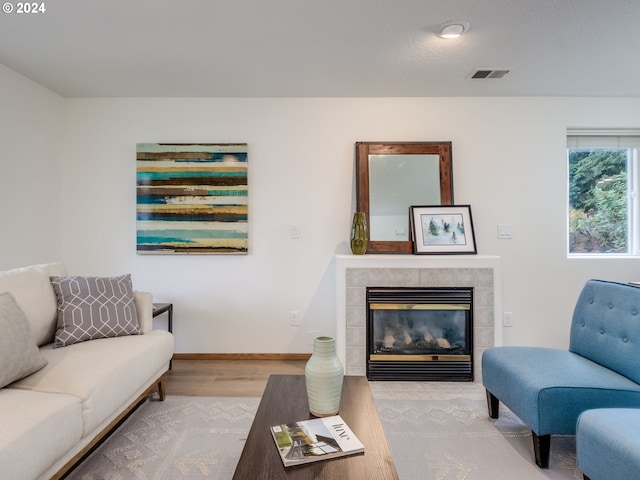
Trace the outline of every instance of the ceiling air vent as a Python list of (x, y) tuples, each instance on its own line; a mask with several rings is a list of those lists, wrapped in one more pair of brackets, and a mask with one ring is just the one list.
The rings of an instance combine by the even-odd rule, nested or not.
[(501, 78), (508, 74), (510, 70), (506, 69), (480, 69), (478, 68), (473, 70), (469, 76), (469, 78), (476, 79), (496, 79)]

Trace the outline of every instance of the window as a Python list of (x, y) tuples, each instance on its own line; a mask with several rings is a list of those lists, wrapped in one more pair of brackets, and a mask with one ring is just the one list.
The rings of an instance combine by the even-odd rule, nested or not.
[(568, 254), (573, 255), (640, 255), (639, 240), (638, 198), (636, 194), (638, 182), (638, 160), (640, 149), (640, 131), (627, 132), (585, 131), (569, 131), (567, 138), (568, 181)]

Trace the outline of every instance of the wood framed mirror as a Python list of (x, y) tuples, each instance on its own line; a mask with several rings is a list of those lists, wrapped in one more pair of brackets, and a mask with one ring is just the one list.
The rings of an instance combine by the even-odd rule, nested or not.
[(356, 142), (357, 211), (365, 213), (367, 223), (368, 241), (367, 253), (413, 253), (409, 213), (410, 205), (453, 205), (453, 184), (451, 142)]

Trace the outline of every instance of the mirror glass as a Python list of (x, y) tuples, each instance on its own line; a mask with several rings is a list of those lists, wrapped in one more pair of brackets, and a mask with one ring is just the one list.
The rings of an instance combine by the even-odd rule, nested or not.
[(440, 203), (439, 156), (434, 154), (410, 154), (406, 155), (369, 155), (369, 181), (370, 213), (369, 234), (371, 240), (386, 241), (406, 241), (410, 240), (408, 220), (408, 213), (410, 205), (436, 205)]
[(409, 216), (409, 206), (414, 205), (453, 205), (451, 153), (451, 142), (429, 142), (391, 143), (357, 142), (356, 147), (357, 211), (364, 212), (367, 220), (369, 241), (367, 253), (412, 253), (412, 247)]

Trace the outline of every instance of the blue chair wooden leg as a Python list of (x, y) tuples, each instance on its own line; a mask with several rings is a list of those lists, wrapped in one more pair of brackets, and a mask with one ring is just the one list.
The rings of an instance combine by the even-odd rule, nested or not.
[(489, 390), (486, 390), (487, 404), (490, 418), (497, 419), (499, 416), (499, 402), (498, 398), (493, 395)]
[(550, 441), (551, 435), (542, 435), (538, 436), (535, 432), (532, 431), (532, 436), (534, 447), (535, 463), (541, 468), (548, 468), (549, 464), (550, 448)]
[[(532, 436), (534, 449), (535, 463), (541, 468), (548, 468), (550, 453), (550, 441), (551, 435), (538, 435), (532, 431)], [(489, 417), (495, 419), (499, 418), (499, 399), (495, 396), (487, 389), (485, 389), (486, 394)]]

